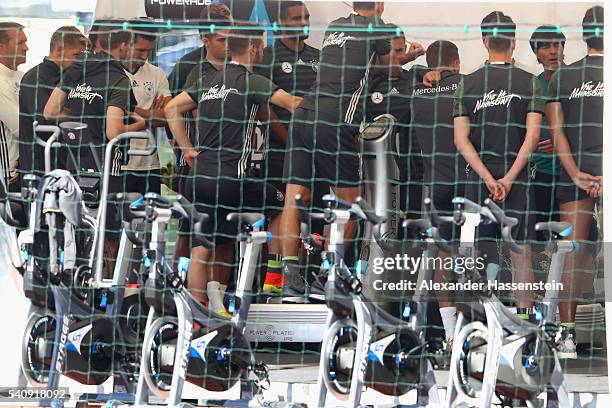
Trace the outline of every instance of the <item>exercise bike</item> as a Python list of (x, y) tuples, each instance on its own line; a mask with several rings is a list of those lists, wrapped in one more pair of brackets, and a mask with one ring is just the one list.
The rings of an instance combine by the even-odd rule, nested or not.
[[(346, 406), (357, 407), (360, 403), (363, 386), (368, 386), (384, 394), (396, 396), (402, 395), (412, 389), (417, 389), (418, 404), (434, 404), (440, 402), (430, 359), (428, 345), (424, 340), (423, 327), (425, 312), (425, 292), (409, 306), (405, 315), (406, 320), (401, 320), (386, 312), (376, 304), (369, 301), (363, 293), (360, 279), (348, 269), (343, 260), (344, 225), (350, 220), (363, 219), (372, 222), (374, 235), (384, 252), (397, 250), (380, 235), (380, 228), (386, 221), (385, 217), (380, 216), (360, 197), (355, 206), (329, 195), (322, 199), (329, 205), (323, 214), (306, 213), (302, 201), (298, 200), (300, 207), (302, 239), (308, 240), (308, 225), (314, 220), (322, 220), (330, 225), (329, 248), (323, 255), (322, 269), (328, 269), (328, 279), (325, 288), (328, 309), (327, 328), (322, 345), (319, 373), (317, 406), (324, 407), (328, 391), (337, 399), (344, 402)], [(425, 251), (434, 251), (435, 246), (446, 246), (429, 220), (410, 220), (404, 224), (418, 236)], [(418, 282), (425, 280), (431, 272), (424, 268), (419, 271)], [(432, 215), (436, 222), (443, 221)]]
[[(453, 343), (447, 397), (447, 407), (475, 406), (484, 408), (492, 406), (495, 394), (504, 405), (518, 404), (536, 407), (545, 405), (538, 398), (544, 391), (547, 396), (546, 406), (570, 406), (561, 366), (555, 352), (558, 327), (555, 323), (559, 292), (554, 282), (560, 282), (565, 255), (575, 249), (576, 243), (562, 239), (570, 234), (573, 228), (571, 224), (563, 222), (536, 223), (536, 231), (548, 231), (552, 238), (549, 245), (553, 253), (544, 300), (536, 314), (539, 323), (535, 324), (518, 318), (501, 303), (488, 286), (489, 280), (475, 268), (466, 269), (460, 276), (460, 282), (471, 282), (480, 284), (470, 294), (476, 300), (470, 303), (458, 303), (459, 314)], [(479, 225), (490, 223), (499, 224), (504, 242), (516, 253), (523, 253), (523, 248), (516, 244), (512, 237), (512, 229), (519, 221), (515, 218), (507, 217), (495, 203), (488, 198), (482, 206), (459, 196), (453, 200), (455, 221), (461, 228), (461, 242), (458, 256), (475, 259), (475, 232)]]
[[(28, 183), (23, 193), (30, 199), (30, 226), (20, 239), (22, 250), (27, 261), (24, 272), (24, 291), (31, 304), (22, 345), (22, 374), (30, 385), (56, 390), (62, 375), (86, 385), (100, 385), (113, 376), (113, 395), (104, 399), (118, 398), (129, 401), (133, 400), (132, 391), (140, 348), (132, 343), (138, 343), (137, 337), (119, 329), (124, 299), (123, 294), (126, 276), (115, 276), (113, 283), (93, 279), (103, 273), (92, 273), (96, 257), (103, 257), (103, 252), (96, 253), (95, 242), (104, 242), (105, 233), (104, 222), (108, 199), (108, 180), (111, 164), (110, 155), (116, 144), (124, 140), (139, 139), (149, 140), (149, 149), (142, 151), (130, 150), (128, 155), (151, 155), (155, 150), (155, 140), (149, 132), (131, 132), (119, 135), (106, 145), (106, 159), (102, 173), (102, 191), (99, 191), (99, 173), (80, 174), (78, 183), (66, 170), (54, 170), (47, 173), (38, 184), (34, 177), (26, 177)], [(53, 126), (35, 126), (35, 132), (53, 132), (45, 144), (45, 168), (50, 171), (52, 147), (74, 145), (82, 140), (78, 137), (87, 126), (74, 122)], [(41, 405), (62, 406), (60, 399), (41, 401)], [(68, 157), (76, 164), (75, 156), (70, 151)], [(119, 256), (129, 258), (130, 252)], [(90, 399), (100, 399), (99, 395)]]
[(242, 381), (241, 399), (247, 401), (260, 398), (260, 390), (268, 386), (267, 370), (264, 364), (256, 362), (245, 334), (246, 320), (253, 294), (252, 288), (262, 246), (272, 237), (264, 230), (265, 216), (257, 213), (232, 213), (227, 216), (227, 221), (237, 223), (241, 229), (238, 239), (241, 249), (241, 256), (234, 305), (235, 313), (231, 319), (210, 311), (188, 292), (180, 275), (174, 272), (166, 257), (165, 231), (168, 223), (174, 216), (193, 220), (195, 240), (198, 244), (209, 248), (213, 246), (201, 232), (208, 215), (197, 213), (186, 199), (179, 195), (177, 200), (170, 201), (155, 194), (147, 194), (141, 201), (124, 203), (124, 214), (129, 214), (126, 223), (131, 223), (130, 217), (143, 218), (151, 230), (141, 240), (128, 225), (126, 229), (131, 239), (145, 248), (145, 264), (148, 270), (144, 291), (149, 310), (142, 350), (141, 364), (136, 395), (136, 405), (143, 406), (149, 402), (149, 395), (153, 394), (167, 402), (168, 406), (189, 406), (180, 402), (185, 380), (209, 391), (225, 391), (233, 387), (238, 381)]

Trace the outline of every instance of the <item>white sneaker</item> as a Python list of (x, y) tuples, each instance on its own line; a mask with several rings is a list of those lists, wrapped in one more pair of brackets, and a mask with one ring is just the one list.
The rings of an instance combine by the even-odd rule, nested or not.
[(569, 331), (562, 334), (559, 344), (557, 348), (557, 355), (559, 359), (575, 359), (577, 358), (575, 334)]

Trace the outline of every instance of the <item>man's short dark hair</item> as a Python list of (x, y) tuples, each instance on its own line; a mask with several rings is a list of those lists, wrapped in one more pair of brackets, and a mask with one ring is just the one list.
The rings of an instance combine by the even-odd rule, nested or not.
[(108, 25), (116, 23), (120, 23), (120, 20), (110, 19), (96, 19), (92, 24), (88, 33), (88, 37), (90, 42), (91, 47), (95, 47), (98, 41), (101, 34), (108, 31), (111, 27)]
[(154, 42), (156, 41), (159, 30), (155, 28), (151, 27), (152, 23), (149, 19), (142, 18), (131, 20), (129, 23), (132, 36), (132, 42), (136, 42), (137, 38), (143, 38), (145, 41)]
[(374, 10), (376, 6), (377, 2), (369, 1), (354, 1), (353, 4), (353, 9), (356, 10)]
[(303, 1), (290, 0), (283, 0), (280, 2), (279, 11), (279, 18), (284, 20), (287, 16), (288, 10), (293, 7), (305, 7), (305, 5)]
[(200, 14), (200, 25), (203, 27), (199, 29), (200, 36), (204, 36), (213, 34), (210, 30), (209, 26), (214, 24), (215, 25), (221, 26), (220, 28), (231, 26), (233, 23), (231, 11), (227, 5), (223, 3), (215, 3), (204, 7)]
[[(115, 49), (123, 43), (130, 43), (131, 39), (131, 33), (123, 29), (123, 25), (127, 23), (126, 20), (108, 20), (98, 21), (95, 30), (94, 35), (95, 33), (94, 39), (98, 41), (102, 49), (106, 51), (110, 51)], [(92, 46), (96, 46), (90, 35), (90, 41), (92, 41)]]
[(501, 52), (509, 50), (515, 37), (516, 25), (511, 18), (500, 11), (493, 11), (483, 18), (481, 25), (482, 38), (488, 40), (489, 48), (495, 51)]
[(389, 33), (392, 37), (393, 39), (400, 38), (405, 38), (405, 35), (403, 31), (400, 27), (396, 25), (391, 23), (387, 23), (385, 26), (385, 34)]
[(228, 39), (228, 49), (231, 55), (239, 55), (244, 54), (250, 45), (255, 41), (263, 41), (264, 31), (262, 27), (252, 23), (241, 23), (241, 29), (239, 30), (233, 29)]
[[(594, 6), (586, 11), (585, 15), (582, 22), (583, 32), (583, 38), (589, 48), (597, 50), (603, 50), (604, 48), (603, 32), (604, 28), (604, 9), (600, 6)], [(594, 31), (598, 29), (599, 31), (599, 35)]]
[(453, 42), (442, 40), (438, 40), (429, 45), (426, 52), (426, 60), (429, 68), (436, 69), (443, 67), (450, 67), (455, 61), (459, 60), (459, 54), (457, 46)]
[(0, 22), (0, 44), (7, 44), (11, 38), (9, 34), (11, 32), (16, 32), (24, 29), (24, 26), (16, 22)]
[(565, 35), (559, 30), (555, 27), (551, 25), (542, 25), (535, 30), (532, 34), (529, 41), (531, 47), (533, 52), (537, 54), (539, 48), (551, 43), (558, 43), (562, 47), (564, 47), (566, 39)]
[(63, 26), (58, 29), (52, 34), (50, 42), (50, 51), (52, 51), (59, 47), (69, 48), (73, 48), (77, 46), (83, 46), (87, 49), (89, 41), (81, 32), (77, 27), (71, 26)]

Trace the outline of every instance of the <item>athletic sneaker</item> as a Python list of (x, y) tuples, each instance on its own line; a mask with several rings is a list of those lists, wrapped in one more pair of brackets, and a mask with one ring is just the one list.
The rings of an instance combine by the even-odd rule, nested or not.
[(281, 294), (283, 290), (283, 288), (284, 287), (271, 284), (264, 284), (262, 290), (263, 294)]
[(557, 348), (557, 355), (559, 359), (577, 359), (576, 344), (576, 337), (574, 332), (570, 330), (563, 330), (561, 334), (561, 338), (559, 344)]
[(283, 264), (283, 271), (284, 279), (282, 291), (283, 295), (296, 296), (303, 296), (306, 291), (306, 281), (302, 275), (300, 266), (295, 263), (288, 262)]
[(314, 279), (310, 286), (309, 299), (313, 300), (317, 300), (323, 302), (325, 301), (325, 284), (327, 283), (328, 273), (327, 271), (319, 271), (318, 275), (317, 273), (312, 272)]
[(229, 318), (227, 319), (231, 319), (234, 317), (225, 309), (221, 309), (223, 310), (216, 311), (215, 313), (224, 317)]
[(325, 285), (327, 281), (328, 275), (328, 271), (319, 271), (319, 273), (312, 272), (314, 279), (310, 286), (311, 290), (310, 293), (317, 295), (325, 295)]

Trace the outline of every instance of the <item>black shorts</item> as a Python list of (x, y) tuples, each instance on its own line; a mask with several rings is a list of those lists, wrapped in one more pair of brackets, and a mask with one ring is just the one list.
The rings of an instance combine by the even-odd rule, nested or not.
[[(465, 193), (465, 185), (456, 183), (453, 181), (441, 181), (434, 183), (429, 183), (424, 188), (423, 197), (429, 197), (438, 215), (443, 216), (452, 216), (454, 208), (452, 201), (455, 197), (463, 197)], [(442, 223), (439, 227), (440, 236), (447, 241), (456, 240), (460, 239), (460, 229), (453, 223)]]
[[(519, 243), (528, 243), (535, 239), (535, 218), (532, 210), (534, 201), (532, 190), (529, 186), (528, 180), (527, 170), (524, 171), (513, 184), (509, 194), (503, 203), (497, 203), (507, 216), (517, 218), (519, 223), (512, 229), (514, 239)], [(467, 183), (465, 189), (465, 197), (472, 201), (482, 205), (485, 199), (489, 197), (489, 192), (483, 180), (471, 169), (467, 177)], [(500, 236), (500, 226), (494, 223), (486, 225), (480, 225), (477, 232), (479, 238), (486, 239), (494, 239)], [(500, 179), (505, 175), (506, 171), (505, 165), (499, 165), (487, 163), (487, 167), (495, 179)]]
[[(590, 197), (584, 190), (580, 188), (574, 183), (566, 172), (563, 169), (559, 178), (558, 186), (556, 191), (556, 195), (559, 205), (567, 203), (572, 202), (583, 200)], [(597, 172), (593, 172), (585, 171), (588, 173), (594, 175), (601, 175), (601, 171)]]
[(215, 176), (195, 175), (191, 172), (190, 176), (194, 182), (187, 183), (185, 187), (185, 195), (195, 206), (197, 211), (209, 214), (210, 220), (205, 226), (204, 232), (210, 239), (218, 244), (222, 244), (234, 241), (239, 230), (237, 225), (226, 221), (226, 216), (232, 212), (258, 212), (263, 213), (269, 218), (282, 210), (284, 202), (284, 194), (270, 184), (266, 183), (262, 180), (251, 178), (240, 179), (224, 176)]
[[(185, 194), (185, 188), (189, 181), (189, 174), (192, 169), (188, 166), (177, 166), (174, 174), (172, 183), (173, 185), (173, 190), (178, 193), (187, 197)], [(179, 234), (189, 234), (191, 230), (188, 220), (182, 219), (182, 217), (179, 221)]]
[(284, 177), (284, 160), (286, 152), (280, 151), (277, 146), (274, 151), (269, 152), (266, 157), (265, 166), (265, 174), (262, 174), (262, 178), (265, 178), (265, 180), (279, 190), (284, 192), (285, 188)]
[(161, 194), (161, 177), (159, 168), (154, 170), (136, 171), (126, 170), (125, 183), (125, 192), (136, 192), (145, 195), (147, 192)]
[(359, 159), (356, 137), (359, 131), (358, 126), (338, 122), (338, 115), (326, 114), (310, 110), (297, 108), (291, 126), (288, 150), (285, 160), (284, 175), (287, 183), (301, 185), (312, 190), (315, 180), (335, 187), (355, 187), (360, 184)]

